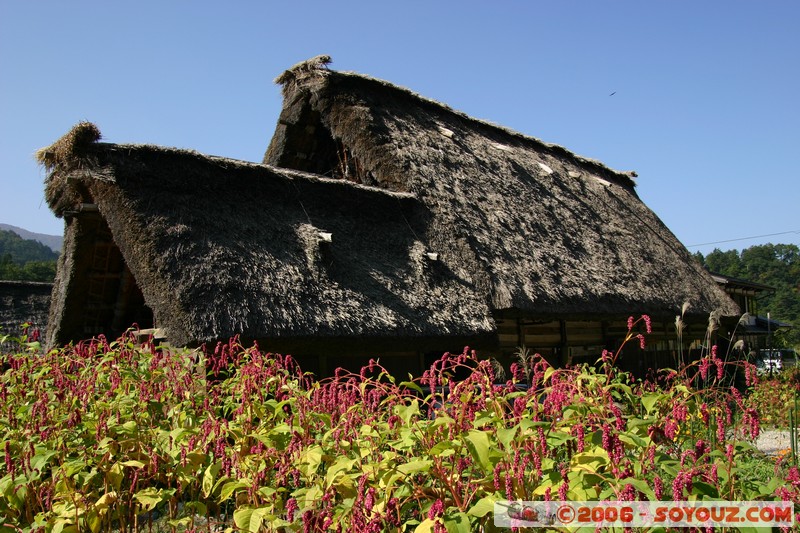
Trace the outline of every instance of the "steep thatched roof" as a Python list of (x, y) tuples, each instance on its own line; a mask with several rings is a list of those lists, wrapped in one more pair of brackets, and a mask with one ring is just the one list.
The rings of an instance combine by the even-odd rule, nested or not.
[[(92, 254), (86, 246), (89, 218), (93, 213), (101, 215), (154, 316), (157, 327), (164, 328), (171, 343), (184, 344), (226, 338), (235, 334), (252, 339), (327, 337), (417, 337), (485, 335), (493, 330), (489, 309), (471, 279), (460, 276), (444, 263), (429, 260), (424, 253), (430, 248), (425, 238), (432, 214), (414, 196), (288, 170), (155, 146), (72, 142), (86, 136), (79, 130), (95, 128), (84, 123), (38, 155), (49, 171), (45, 197), (56, 214), (67, 218), (67, 232), (51, 321), (62, 325), (52, 329), (51, 344), (76, 337), (75, 325), (68, 325), (70, 315), (80, 313), (83, 303), (72, 297), (91, 266), (79, 267), (77, 257)], [(321, 231), (332, 233), (331, 243), (322, 240)]]
[(739, 310), (635, 193), (632, 173), (620, 173), (566, 150), (472, 118), (383, 81), (326, 69), (331, 59), (323, 55), (297, 65), (279, 77), (286, 101), (263, 165), (152, 146), (101, 143), (97, 127), (84, 122), (37, 156), (48, 169), (46, 199), (56, 214), (66, 219), (65, 242), (51, 305), (50, 344), (85, 336), (99, 329), (116, 330), (151, 313), (173, 344), (191, 344), (240, 334), (247, 339), (404, 339), (403, 346), (413, 350), (408, 340), (488, 338), (497, 330), (492, 316), (504, 310), (550, 320), (564, 318), (595, 320), (641, 313), (672, 318), (687, 300), (698, 315), (715, 310), (734, 316)]
[(632, 173), (615, 172), (598, 162), (579, 157), (567, 150), (473, 118), (391, 84), (357, 74), (331, 71), (323, 65), (302, 63), (281, 76), (285, 104), (264, 163), (313, 172), (413, 194), (432, 216), (422, 238), (460, 278), (473, 280), (477, 296), (492, 309), (515, 309), (535, 314), (555, 316), (644, 313), (673, 317), (687, 300), (695, 314), (705, 314), (716, 309), (734, 316), (740, 311), (652, 211), (636, 195)]

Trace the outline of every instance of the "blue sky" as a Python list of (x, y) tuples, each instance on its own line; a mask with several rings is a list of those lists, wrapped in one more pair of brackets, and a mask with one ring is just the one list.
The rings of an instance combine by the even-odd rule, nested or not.
[[(63, 223), (52, 215), (43, 200), (43, 174), (32, 154), (57, 139), (81, 119), (95, 122), (108, 142), (160, 144), (251, 161), (260, 161), (272, 135), (282, 100), (273, 78), (298, 61), (323, 53), (333, 56), (332, 69), (358, 71), (406, 87), (469, 114), (559, 145), (620, 170), (637, 170), (639, 195), (690, 250), (739, 249), (767, 242), (800, 244), (800, 181), (796, 159), (800, 137), (800, 1), (616, 1), (418, 2), (255, 2), (155, 1), (120, 2), (0, 1), (0, 221), (42, 233), (61, 234)], [(764, 238), (732, 241), (698, 247), (691, 245), (781, 233)]]

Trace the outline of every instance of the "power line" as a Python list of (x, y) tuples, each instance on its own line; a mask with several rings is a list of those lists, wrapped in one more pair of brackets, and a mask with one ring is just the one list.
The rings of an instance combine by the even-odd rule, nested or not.
[(781, 235), (792, 234), (800, 234), (800, 230), (793, 230), (789, 231), (762, 235), (747, 237), (731, 239), (705, 243), (689, 245), (685, 246), (688, 248), (704, 246), (708, 245), (717, 244), (740, 241)]

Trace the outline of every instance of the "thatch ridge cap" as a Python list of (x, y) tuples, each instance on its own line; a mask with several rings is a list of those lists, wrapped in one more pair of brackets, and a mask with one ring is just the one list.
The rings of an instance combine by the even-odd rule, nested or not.
[(331, 63), (333, 59), (328, 55), (319, 55), (300, 62), (287, 69), (273, 80), (276, 84), (282, 85), (298, 77), (298, 74), (307, 73), (311, 73), (318, 70), (327, 70), (327, 65)]
[(222, 156), (206, 154), (193, 149), (157, 145), (148, 143), (124, 143), (94, 142), (95, 149), (114, 151), (125, 151), (129, 153), (139, 151), (170, 155), (192, 157), (199, 160), (229, 168), (243, 168), (265, 169), (284, 178), (291, 180), (297, 179), (359, 190), (367, 191), (400, 199), (412, 199), (417, 197), (412, 193), (388, 190), (384, 188), (362, 184), (303, 171), (291, 169)]
[(81, 121), (74, 126), (66, 133), (49, 146), (40, 149), (35, 152), (35, 157), (38, 162), (46, 168), (50, 170), (59, 165), (67, 164), (84, 156), (89, 146), (95, 143), (102, 137), (99, 128), (93, 123), (86, 121)]

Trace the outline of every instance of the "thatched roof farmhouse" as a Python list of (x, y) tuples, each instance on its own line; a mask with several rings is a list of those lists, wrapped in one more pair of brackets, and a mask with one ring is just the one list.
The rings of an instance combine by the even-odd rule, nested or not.
[(558, 147), (473, 118), (391, 84), (357, 74), (329, 70), (319, 58), (295, 66), (279, 77), (285, 105), (262, 165), (155, 146), (102, 143), (97, 128), (84, 122), (38, 155), (48, 171), (46, 198), (54, 212), (65, 219), (65, 241), (53, 294), (48, 332), (50, 345), (103, 332), (116, 334), (133, 323), (158, 328), (172, 344), (198, 344), (240, 335), (246, 340), (259, 340), (263, 348), (305, 355), (312, 370), (327, 371), (326, 358), (381, 354), (401, 368), (419, 368), (427, 352), (461, 349), (465, 343), (499, 355), (523, 344), (554, 357), (583, 356), (620, 340), (626, 316), (648, 312), (663, 331), (662, 351), (673, 349), (671, 324), (685, 301), (702, 320), (714, 309), (733, 316), (740, 311), (635, 192), (634, 174), (618, 172)]

